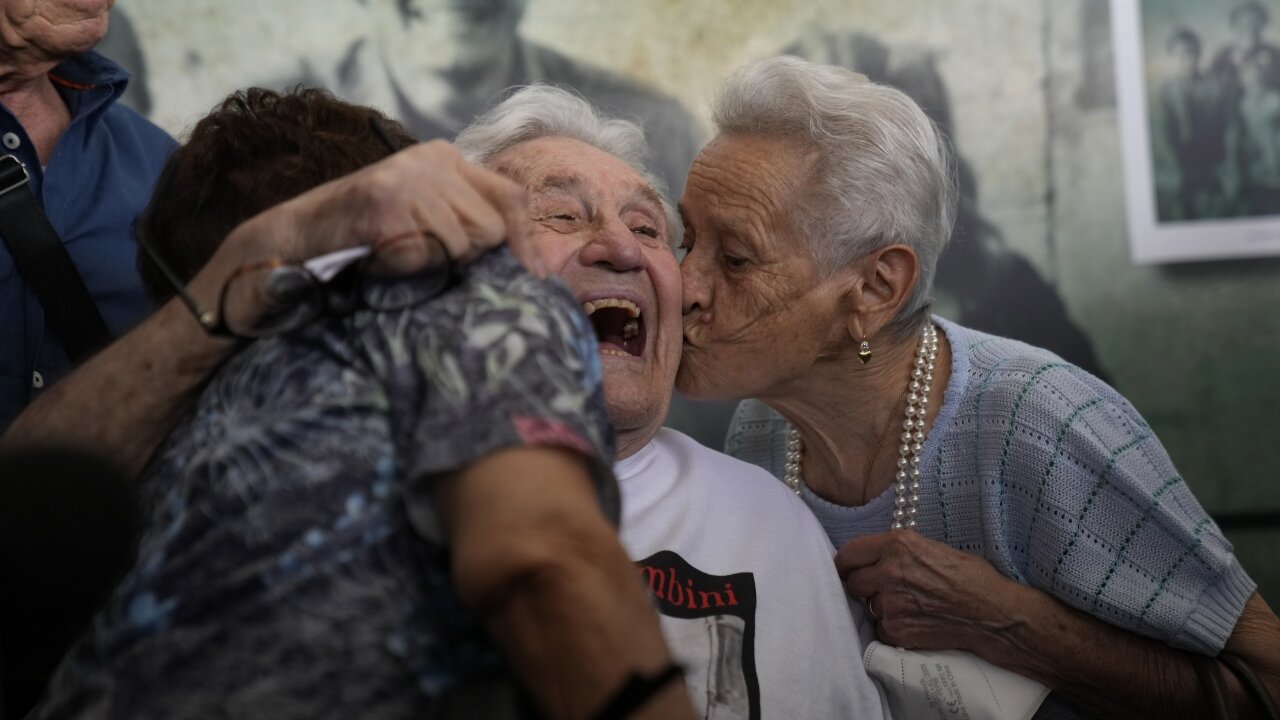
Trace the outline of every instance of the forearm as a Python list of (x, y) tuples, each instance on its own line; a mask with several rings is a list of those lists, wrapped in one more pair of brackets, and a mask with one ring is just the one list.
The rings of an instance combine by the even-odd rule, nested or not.
[[(209, 336), (175, 297), (138, 326), (81, 365), (24, 410), (0, 439), (2, 447), (37, 444), (72, 445), (92, 450), (113, 461), (130, 476), (136, 476), (191, 403), (202, 384), (237, 347), (236, 340)], [(220, 285), (240, 260), (239, 248), (229, 247), (212, 260), (187, 289), (205, 306), (215, 306)]]
[[(1073, 608), (1033, 588), (1017, 585), (1016, 591), (1006, 596), (1000, 630), (977, 632), (971, 650), (995, 664), (1035, 679), (1097, 716), (1107, 718), (1199, 718), (1212, 717), (1189, 653), (1120, 629)], [(1242, 685), (1226, 670), (1221, 673), (1229, 697), (1239, 709), (1253, 707)]]
[[(669, 664), (671, 658), (661, 639), (659, 626), (650, 605), (645, 601), (633, 565), (620, 551), (591, 553), (594, 557), (567, 557), (521, 572), (505, 584), (507, 593), (486, 613), (491, 634), (502, 643), (513, 669), (540, 704), (554, 717), (585, 718), (600, 710), (634, 672), (653, 677)], [(674, 718), (688, 712), (688, 697), (683, 682), (671, 682), (636, 710), (634, 718)], [(575, 533), (584, 547), (607, 548), (609, 538), (600, 532)]]
[[(968, 650), (996, 665), (1038, 681), (1097, 716), (1127, 718), (1212, 718), (1191, 654), (1110, 625), (1043, 592), (1000, 575), (985, 560), (913, 533), (891, 532), (851, 540), (837, 552), (836, 565), (851, 595), (867, 599), (869, 609), (879, 615), (878, 634), (883, 641), (907, 648)], [(1280, 622), (1255, 592), (1246, 605), (1224, 647), (1246, 660), (1270, 687), (1274, 697), (1280, 684)], [(1254, 717), (1258, 709), (1243, 684), (1223, 668), (1215, 668), (1239, 717)]]
[[(447, 143), (437, 141), (412, 147), (368, 168), (322, 185), (247, 220), (230, 233), (185, 289), (205, 310), (217, 313), (224, 283), (240, 267), (270, 259), (299, 260), (391, 238), (416, 236), (422, 252), (408, 252), (413, 246), (403, 244), (385, 260), (387, 273), (410, 275), (437, 258), (433, 253), (437, 235), (454, 262), (467, 262), (507, 239), (528, 266), (542, 269), (524, 230), (529, 221), (523, 193), (515, 183), (469, 164)], [(0, 440), (0, 445), (42, 443), (79, 444), (100, 452), (132, 474), (137, 474), (188, 407), (205, 381), (238, 347), (237, 341), (207, 335), (188, 310), (175, 298), (135, 329), (77, 369), (19, 416)]]
[[(633, 673), (652, 675), (667, 666), (671, 659), (634, 567), (619, 544), (615, 531), (599, 510), (581, 459), (565, 450), (529, 449), (505, 452), (475, 464), (450, 483), (455, 488), (441, 499), (453, 546), (455, 583), (464, 603), (484, 617), (494, 639), (505, 649), (512, 668), (549, 717), (584, 718), (599, 710)], [(684, 683), (672, 681), (634, 712), (633, 718), (673, 718), (692, 717)]]

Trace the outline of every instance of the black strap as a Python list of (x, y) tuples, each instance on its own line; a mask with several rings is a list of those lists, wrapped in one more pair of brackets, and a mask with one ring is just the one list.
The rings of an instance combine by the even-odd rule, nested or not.
[(1227, 696), (1227, 685), (1221, 674), (1221, 667), (1224, 666), (1234, 673), (1246, 691), (1252, 695), (1259, 708), (1263, 711), (1263, 717), (1280, 720), (1280, 713), (1266, 686), (1243, 658), (1224, 650), (1216, 659), (1192, 653), (1192, 662), (1199, 680), (1205, 699), (1215, 720), (1228, 720), (1237, 717), (1233, 701)]
[(109, 333), (96, 305), (64, 246), (29, 187), (26, 169), (18, 159), (11, 155), (0, 156), (0, 233), (14, 259), (15, 264), (44, 308), (46, 317), (61, 341), (73, 363), (79, 363), (109, 341)]
[(593, 720), (616, 720), (627, 718), (666, 686), (679, 678), (683, 678), (683, 671), (680, 665), (671, 663), (660, 671), (650, 676), (633, 673), (629, 675), (621, 688), (609, 699), (601, 710), (592, 716)]
[(1213, 658), (1192, 653), (1191, 660), (1203, 694), (1214, 720), (1231, 720), (1234, 715), (1226, 693), (1225, 683), (1221, 676), (1218, 661)]
[(1252, 695), (1262, 709), (1266, 717), (1275, 720), (1280, 719), (1280, 710), (1265, 685), (1246, 661), (1239, 656), (1224, 650), (1218, 658), (1224, 665), (1234, 672), (1243, 685)]

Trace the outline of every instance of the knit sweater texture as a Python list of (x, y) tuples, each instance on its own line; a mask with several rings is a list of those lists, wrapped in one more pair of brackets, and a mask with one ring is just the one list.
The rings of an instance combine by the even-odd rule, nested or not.
[[(951, 370), (942, 406), (922, 450), (917, 532), (986, 559), (1003, 575), (1041, 590), (1104, 621), (1183, 649), (1214, 656), (1222, 649), (1255, 586), (1233, 555), (1231, 546), (1180, 477), (1159, 440), (1131, 404), (1102, 381), (1046, 351), (933, 318), (950, 343)], [(727, 453), (762, 466), (782, 479), (790, 424), (758, 400), (740, 405), (726, 442)], [(854, 538), (887, 531), (895, 499), (892, 487), (863, 506), (833, 505), (803, 486), (801, 493), (837, 548)]]

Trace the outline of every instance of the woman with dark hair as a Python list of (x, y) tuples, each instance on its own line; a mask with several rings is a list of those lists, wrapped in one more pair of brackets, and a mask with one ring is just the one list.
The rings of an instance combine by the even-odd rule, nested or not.
[[(154, 292), (168, 282), (192, 311), (186, 324), (242, 349), (215, 371), (193, 400), (170, 408), (168, 434), (136, 483), (145, 515), (136, 560), (59, 668), (33, 718), (108, 717), (134, 718), (517, 717), (530, 705), (548, 717), (587, 717), (603, 708), (624, 707), (645, 718), (692, 717), (687, 693), (616, 532), (617, 486), (608, 468), (613, 449), (597, 353), (579, 303), (564, 287), (535, 278), (504, 248), (485, 253), (528, 222), (521, 190), (500, 175), (467, 163), (446, 143), (417, 144), (387, 117), (310, 89), (284, 95), (256, 89), (234, 95), (200, 122), (170, 160), (139, 229)], [(209, 255), (234, 242), (244, 258), (211, 306), (188, 284)], [(238, 286), (259, 270), (261, 281), (246, 286), (273, 300), (258, 316), (229, 311)], [(328, 239), (342, 268), (302, 262), (296, 243), (320, 248)], [(143, 346), (157, 357), (171, 348)]]

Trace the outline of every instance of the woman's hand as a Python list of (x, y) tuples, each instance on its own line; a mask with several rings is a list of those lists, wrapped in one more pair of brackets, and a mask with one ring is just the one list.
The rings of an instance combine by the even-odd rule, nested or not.
[[(850, 594), (866, 601), (869, 617), (879, 616), (877, 630), (881, 641), (909, 649), (970, 651), (996, 665), (1039, 681), (1099, 717), (1152, 718), (1202, 718), (1210, 714), (1187, 653), (1105, 623), (1038, 590), (1004, 577), (983, 558), (965, 553), (910, 531), (893, 531), (850, 541), (836, 555), (837, 568)], [(1256, 593), (1250, 599), (1225, 648), (1247, 659), (1275, 695), (1280, 685), (1280, 654), (1276, 651), (1280, 622)], [(1236, 709), (1250, 708), (1252, 699), (1232, 674), (1224, 672)]]
[(899, 530), (852, 540), (839, 550), (835, 558), (838, 571), (850, 595), (863, 599), (870, 618), (877, 621), (878, 635), (883, 642), (910, 649), (957, 649), (977, 652), (984, 638), (1003, 633), (1018, 621), (1010, 603), (1022, 587), (1002, 575), (983, 558), (962, 552), (911, 531)]

